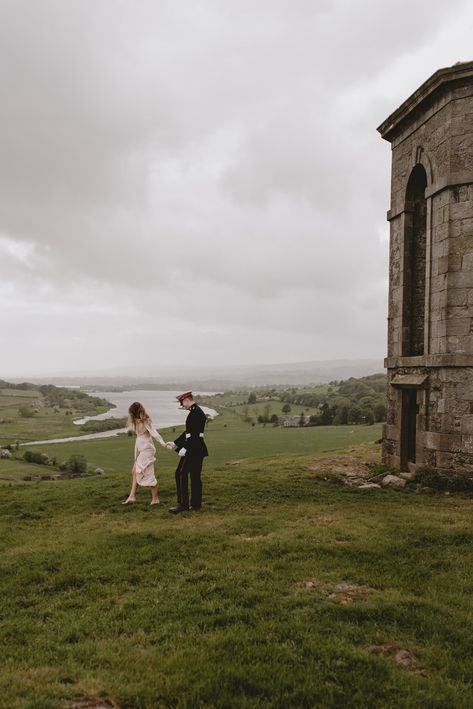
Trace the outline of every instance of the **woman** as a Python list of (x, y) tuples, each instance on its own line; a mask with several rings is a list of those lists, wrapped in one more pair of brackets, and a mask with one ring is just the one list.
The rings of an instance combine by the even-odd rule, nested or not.
[(136, 491), (137, 485), (145, 487), (151, 487), (152, 498), (150, 505), (159, 505), (157, 480), (155, 476), (154, 465), (156, 458), (155, 454), (156, 450), (152, 438), (156, 439), (162, 447), (166, 447), (164, 440), (154, 427), (151, 419), (142, 404), (138, 402), (134, 402), (129, 408), (128, 413), (128, 427), (136, 434), (135, 453), (135, 461), (132, 470), (132, 484), (129, 496), (122, 504), (128, 504), (136, 501)]

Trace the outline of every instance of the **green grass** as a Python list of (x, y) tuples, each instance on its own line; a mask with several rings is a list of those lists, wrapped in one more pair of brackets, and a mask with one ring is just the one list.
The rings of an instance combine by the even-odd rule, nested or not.
[[(233, 414), (239, 417), (246, 415), (253, 417), (256, 422), (259, 415), (265, 415), (269, 409), (269, 416), (275, 414), (278, 416), (284, 415), (283, 408), (285, 403), (276, 399), (266, 400), (260, 400), (253, 404), (247, 404), (248, 393), (241, 394), (226, 394), (216, 395), (212, 397), (204, 397), (203, 402), (206, 406), (220, 410), (226, 410), (228, 414)], [(295, 404), (290, 404), (291, 408), (290, 415), (299, 415), (302, 413), (307, 416), (319, 414), (320, 412), (318, 408)], [(326, 394), (326, 385), (320, 385), (317, 389), (317, 393), (320, 395)], [(309, 388), (305, 393), (309, 393)]]
[[(346, 447), (347, 443), (354, 444), (380, 439), (381, 433), (381, 423), (370, 426), (338, 426), (295, 428), (283, 428), (258, 425), (252, 426), (225, 412), (207, 426), (206, 437), (211, 453), (212, 466), (220, 466), (236, 460), (270, 457), (281, 453), (290, 454), (321, 453)], [(127, 470), (131, 467), (133, 455), (134, 439), (124, 434), (108, 439), (101, 439), (35, 446), (34, 450), (42, 451), (61, 462), (77, 452), (86, 457), (91, 467), (101, 467), (110, 472), (117, 472)], [(166, 471), (171, 471), (177, 462), (175, 454), (158, 447), (158, 463)], [(166, 441), (176, 438), (181, 428), (160, 430)], [(27, 446), (20, 448), (18, 455), (22, 456)], [(0, 475), (3, 470), (0, 462)]]
[[(13, 444), (17, 441), (22, 442), (80, 435), (84, 431), (72, 422), (74, 418), (81, 418), (86, 415), (95, 415), (101, 413), (109, 408), (94, 405), (92, 401), (89, 409), (84, 411), (76, 412), (72, 415), (64, 410), (44, 405), (44, 398), (38, 390), (0, 389), (0, 446)], [(34, 416), (25, 418), (18, 413), (21, 406), (29, 406), (40, 409)]]
[[(166, 510), (174, 500), (173, 470), (177, 457), (158, 448), (161, 507), (149, 508), (149, 492), (141, 490), (137, 505), (123, 508), (134, 441), (128, 437), (45, 447), (60, 457), (79, 452), (106, 469), (106, 476), (50, 482), (21, 482), (21, 476), (35, 468), (17, 461), (0, 461), (0, 477), (5, 479), (0, 500), (0, 590), (2, 597), (0, 632), (0, 707), (38, 709), (65, 708), (73, 697), (110, 698), (123, 709), (161, 707), (277, 707), (467, 708), (473, 706), (473, 630), (472, 615), (473, 529), (470, 497), (355, 490), (316, 478), (309, 465), (322, 451), (379, 436), (376, 426), (284, 430), (234, 425), (224, 418), (209, 425), (208, 442), (212, 455), (204, 466), (204, 512), (172, 517)], [(391, 659), (370, 654), (369, 645), (388, 642), (411, 651), (424, 675), (417, 675), (399, 666)], [(329, 591), (340, 582), (370, 586), (372, 593), (345, 605)]]

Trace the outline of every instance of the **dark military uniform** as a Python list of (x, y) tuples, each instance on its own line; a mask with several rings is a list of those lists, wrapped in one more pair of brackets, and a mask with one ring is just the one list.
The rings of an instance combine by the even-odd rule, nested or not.
[(185, 456), (181, 457), (175, 473), (178, 506), (189, 509), (188, 479), (190, 474), (191, 484), (191, 498), (190, 502), (193, 509), (200, 510), (202, 502), (202, 489), (201, 472), (204, 458), (209, 454), (204, 438), (204, 432), (206, 421), (206, 415), (198, 405), (194, 403), (190, 408), (186, 421), (186, 430), (174, 442), (177, 452), (184, 448), (186, 452)]

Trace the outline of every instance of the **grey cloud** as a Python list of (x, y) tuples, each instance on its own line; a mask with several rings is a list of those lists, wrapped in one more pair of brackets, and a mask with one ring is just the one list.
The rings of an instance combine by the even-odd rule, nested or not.
[[(375, 127), (405, 96), (380, 91), (384, 74), (421, 49), (431, 52), (432, 71), (438, 68), (435, 38), (461, 12), (471, 14), (465, 1), (442, 4), (402, 0), (392, 14), (379, 2), (261, 0), (218, 2), (75, 0), (4, 0), (0, 4), (0, 100), (3, 108), (0, 141), (0, 268), (2, 285), (11, 302), (0, 310), (0, 325), (12, 333), (9, 344), (0, 357), (0, 367), (26, 344), (21, 332), (30, 331), (41, 340), (42, 361), (68, 358), (82, 367), (91, 359), (82, 343), (99, 339), (101, 356), (119, 363), (132, 356), (136, 337), (160, 357), (173, 362), (172, 339), (191, 329), (196, 357), (230, 357), (233, 337), (252, 338), (253, 347), (242, 347), (241, 358), (269, 357), (279, 341), (279, 360), (314, 346), (314, 355), (335, 356), (345, 341), (357, 356), (384, 353), (387, 244), (378, 240), (388, 206), (389, 148), (376, 134)], [(414, 66), (404, 81), (412, 90), (423, 78)], [(23, 259), (6, 245), (14, 243), (32, 251)]]

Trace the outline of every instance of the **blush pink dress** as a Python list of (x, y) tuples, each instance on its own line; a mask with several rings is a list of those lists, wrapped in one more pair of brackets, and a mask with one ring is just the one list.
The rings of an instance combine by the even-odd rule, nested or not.
[(156, 486), (157, 482), (155, 474), (154, 465), (156, 458), (156, 449), (154, 444), (152, 438), (156, 439), (159, 443), (164, 444), (164, 440), (154, 426), (152, 422), (149, 420), (145, 422), (137, 422), (135, 430), (136, 435), (135, 450), (135, 474), (138, 485), (143, 486)]

